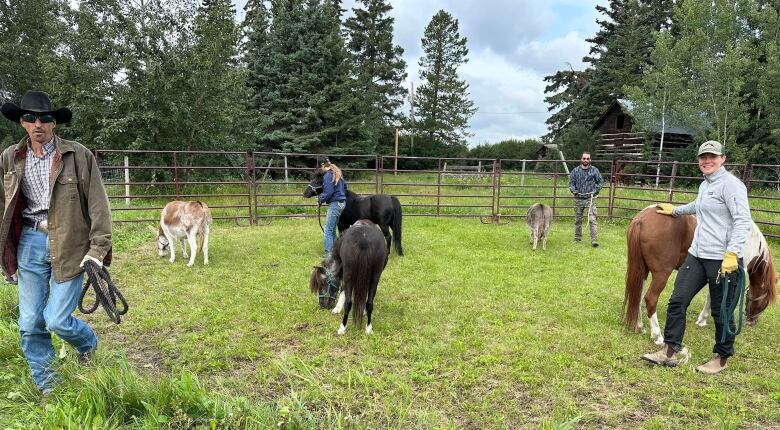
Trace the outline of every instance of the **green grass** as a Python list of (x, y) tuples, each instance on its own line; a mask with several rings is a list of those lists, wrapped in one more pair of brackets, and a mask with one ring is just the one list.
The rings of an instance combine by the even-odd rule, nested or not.
[[(131, 304), (130, 312), (120, 325), (112, 325), (101, 311), (86, 317), (97, 330), (102, 343), (94, 366), (78, 367), (72, 354), (60, 361), (65, 383), (45, 408), (40, 407), (21, 354), (15, 320), (15, 289), (0, 285), (0, 428), (392, 428), (558, 428), (768, 428), (780, 421), (780, 367), (777, 360), (778, 308), (770, 307), (755, 325), (737, 338), (737, 352), (725, 373), (711, 378), (694, 373), (690, 364), (677, 369), (648, 367), (638, 356), (657, 349), (648, 336), (627, 332), (621, 323), (625, 261), (625, 224), (601, 222), (600, 249), (573, 243), (571, 220), (555, 220), (546, 251), (531, 252), (524, 224), (484, 225), (475, 219), (409, 217), (404, 220), (404, 257), (392, 256), (378, 288), (372, 336), (351, 325), (343, 338), (336, 335), (340, 318), (320, 309), (307, 287), (311, 268), (321, 254), (322, 235), (314, 220), (282, 219), (261, 227), (239, 227), (225, 223), (215, 225), (210, 244), (210, 266), (187, 268), (180, 254), (173, 265), (156, 256), (151, 234), (144, 226), (123, 226), (115, 230), (117, 252), (112, 274)], [(693, 353), (693, 366), (710, 358), (714, 327), (698, 328), (692, 323), (704, 300), (699, 296), (691, 306), (685, 342)], [(670, 286), (659, 301), (659, 315), (663, 324)]]

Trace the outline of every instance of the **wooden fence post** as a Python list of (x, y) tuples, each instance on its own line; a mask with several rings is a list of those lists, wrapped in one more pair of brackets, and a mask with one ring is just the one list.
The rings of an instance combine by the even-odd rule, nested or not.
[(130, 195), (130, 179), (129, 162), (129, 158), (126, 154), (124, 157), (124, 169), (125, 191), (125, 197), (126, 195), (125, 202), (126, 206), (130, 206), (131, 202)]
[(668, 196), (668, 202), (672, 202), (673, 201), (674, 191), (674, 184), (678, 167), (678, 161), (674, 161), (673, 163), (672, 170), (670, 177), (669, 191)]
[(612, 159), (610, 169), (610, 179), (608, 199), (608, 219), (612, 219), (613, 215), (614, 195), (616, 188), (616, 165), (614, 160)]

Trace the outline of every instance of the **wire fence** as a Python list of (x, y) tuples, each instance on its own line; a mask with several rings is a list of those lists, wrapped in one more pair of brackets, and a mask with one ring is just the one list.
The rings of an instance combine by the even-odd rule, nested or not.
[[(97, 150), (96, 154), (112, 208), (114, 222), (158, 222), (160, 210), (170, 200), (202, 200), (210, 206), (214, 218), (250, 225), (266, 223), (277, 217), (317, 217), (316, 199), (304, 199), (303, 193), (315, 168), (317, 154), (254, 152)], [(556, 217), (573, 217), (574, 203), (568, 188), (568, 172), (579, 164), (579, 160), (480, 159), (329, 154), (330, 160), (341, 168), (350, 190), (361, 195), (382, 193), (398, 196), (407, 216), (474, 217), (490, 224), (524, 217), (528, 207), (538, 202), (550, 205)], [(696, 163), (610, 160), (594, 160), (593, 165), (603, 174), (604, 186), (596, 202), (601, 217), (617, 220), (629, 220), (643, 207), (660, 202), (682, 204), (694, 200), (702, 178)], [(727, 165), (728, 169), (743, 180), (748, 190), (753, 218), (767, 237), (780, 238), (780, 165), (754, 164), (750, 165)]]

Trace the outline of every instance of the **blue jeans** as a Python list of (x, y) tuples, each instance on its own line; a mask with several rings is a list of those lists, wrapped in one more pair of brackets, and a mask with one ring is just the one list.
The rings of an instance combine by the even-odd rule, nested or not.
[(324, 230), (324, 250), (326, 254), (330, 252), (335, 241), (338, 222), (340, 216), (345, 207), (345, 201), (335, 201), (328, 204), (328, 208)]
[(58, 381), (57, 373), (52, 368), (55, 354), (51, 339), (52, 332), (72, 345), (81, 354), (91, 351), (97, 346), (97, 336), (88, 324), (72, 316), (77, 305), (83, 282), (83, 273), (75, 278), (61, 283), (56, 282), (52, 273), (47, 234), (24, 226), (17, 252), (18, 264), (19, 318), (18, 322), (21, 336), (21, 348), (31, 370), (32, 378), (40, 390), (45, 392), (51, 390)]

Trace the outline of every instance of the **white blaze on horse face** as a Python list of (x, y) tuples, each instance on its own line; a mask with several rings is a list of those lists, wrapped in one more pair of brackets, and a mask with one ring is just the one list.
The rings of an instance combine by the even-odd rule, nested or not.
[(662, 336), (660, 326), (658, 320), (657, 313), (654, 313), (649, 320), (651, 328), (651, 339), (654, 340), (657, 345), (663, 345), (664, 341), (663, 334)]

